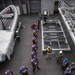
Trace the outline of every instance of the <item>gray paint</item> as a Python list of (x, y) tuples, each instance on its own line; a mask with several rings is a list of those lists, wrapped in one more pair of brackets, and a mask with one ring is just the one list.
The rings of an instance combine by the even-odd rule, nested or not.
[(61, 1), (59, 0), (41, 0), (41, 14), (42, 12), (42, 15), (44, 10), (48, 11), (49, 14), (53, 14), (54, 8), (54, 2), (57, 1)]
[(41, 2), (36, 0), (34, 1), (30, 1), (30, 13), (40, 13), (41, 9)]

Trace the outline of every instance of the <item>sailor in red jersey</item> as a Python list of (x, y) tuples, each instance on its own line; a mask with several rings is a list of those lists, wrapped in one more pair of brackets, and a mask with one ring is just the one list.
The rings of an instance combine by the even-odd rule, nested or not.
[(24, 66), (21, 66), (20, 69), (20, 73), (23, 75), (29, 75), (28, 72), (28, 68)]
[(13, 75), (13, 72), (9, 70), (8, 69), (5, 73), (5, 75)]

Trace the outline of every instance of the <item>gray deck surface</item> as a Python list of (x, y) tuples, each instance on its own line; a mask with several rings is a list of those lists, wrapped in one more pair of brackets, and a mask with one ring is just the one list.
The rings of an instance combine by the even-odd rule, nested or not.
[[(32, 34), (33, 30), (31, 29), (31, 25), (36, 22), (36, 20), (38, 16), (39, 15), (33, 15), (29, 16), (23, 15), (25, 16), (20, 16), (20, 20), (22, 23), (22, 25), (25, 25), (25, 29), (23, 28), (21, 28), (21, 33), (20, 31), (21, 37), (21, 41), (18, 45), (17, 43), (13, 54), (11, 57), (11, 60), (6, 62), (5, 64), (5, 62), (0, 64), (0, 75), (4, 75), (4, 72), (8, 69), (12, 70), (14, 74), (15, 75), (21, 75), (19, 71), (20, 66), (24, 65), (24, 66), (28, 67), (28, 69), (29, 75), (34, 75), (32, 71), (31, 60), (31, 52), (32, 48), (31, 50), (32, 42)], [(52, 52), (52, 56), (51, 60), (46, 60), (45, 58), (45, 54), (42, 53), (41, 46), (41, 32), (39, 29), (38, 38), (38, 50), (37, 57), (39, 61), (39, 66), (41, 69), (41, 71), (38, 71), (34, 74), (37, 75), (63, 75), (63, 73), (61, 69), (60, 70), (60, 66), (56, 63), (56, 59), (55, 55), (56, 57), (56, 52)], [(62, 23), (64, 29), (66, 33), (66, 35), (67, 37), (72, 50), (69, 52), (64, 52), (64, 56), (69, 58), (69, 60), (70, 62), (75, 61), (75, 47), (72, 42), (72, 40), (71, 40), (69, 35), (67, 31), (65, 26), (64, 25), (63, 20)], [(62, 20), (60, 16), (57, 14), (49, 17), (52, 18), (57, 17), (60, 18)], [(75, 73), (74, 71), (72, 75), (75, 75)]]

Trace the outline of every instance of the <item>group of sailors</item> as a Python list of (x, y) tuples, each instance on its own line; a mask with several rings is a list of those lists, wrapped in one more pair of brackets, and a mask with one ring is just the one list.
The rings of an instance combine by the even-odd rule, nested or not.
[[(32, 41), (33, 42), (31, 54), (31, 64), (33, 69), (33, 73), (35, 73), (36, 70), (40, 70), (39, 66), (38, 65), (37, 52), (38, 48), (37, 44), (38, 40), (37, 41), (38, 35), (39, 26), (40, 22), (40, 19), (38, 18), (36, 22), (32, 25), (33, 30), (33, 34)], [(59, 52), (56, 57), (57, 57), (57, 63), (61, 65), (61, 69), (63, 70), (63, 74), (66, 75), (71, 75), (73, 70), (75, 70), (75, 64), (73, 61), (70, 65), (68, 58), (64, 58), (64, 55), (62, 51), (59, 51)], [(28, 68), (24, 66), (21, 66), (20, 69), (20, 74), (25, 75), (29, 75), (28, 72)], [(7, 70), (5, 73), (5, 75), (13, 75), (13, 72), (11, 70)]]
[(39, 66), (38, 65), (37, 52), (38, 48), (37, 44), (38, 40), (37, 41), (39, 27), (40, 21), (39, 17), (35, 23), (34, 23), (32, 27), (33, 27), (33, 33), (32, 42), (33, 42), (31, 54), (31, 64), (33, 69), (33, 73), (35, 73), (36, 70), (40, 70)]
[(57, 56), (57, 63), (61, 65), (61, 69), (63, 70), (63, 75), (71, 75), (72, 73), (75, 69), (75, 63), (73, 61), (70, 65), (69, 60), (68, 58), (63, 58), (63, 56), (64, 56), (62, 51), (59, 51), (58, 55)]
[[(33, 42), (31, 56), (31, 64), (33, 69), (33, 73), (35, 73), (36, 70), (40, 70), (39, 66), (38, 65), (37, 52), (37, 47), (38, 49), (37, 44), (38, 41), (37, 40), (39, 27), (40, 20), (39, 17), (34, 25), (33, 23), (33, 33), (32, 42)], [(20, 69), (20, 74), (25, 75), (29, 75), (28, 70), (28, 68), (24, 66), (21, 66)], [(5, 75), (13, 75), (13, 72), (11, 70), (7, 70), (5, 73)]]

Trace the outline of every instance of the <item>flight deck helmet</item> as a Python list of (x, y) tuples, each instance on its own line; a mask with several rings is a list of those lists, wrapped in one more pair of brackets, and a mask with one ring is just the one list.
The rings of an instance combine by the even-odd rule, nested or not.
[(5, 73), (5, 75), (12, 75), (12, 72), (9, 70), (8, 69)]
[(64, 58), (63, 62), (66, 62), (64, 63), (68, 62), (68, 58)]

